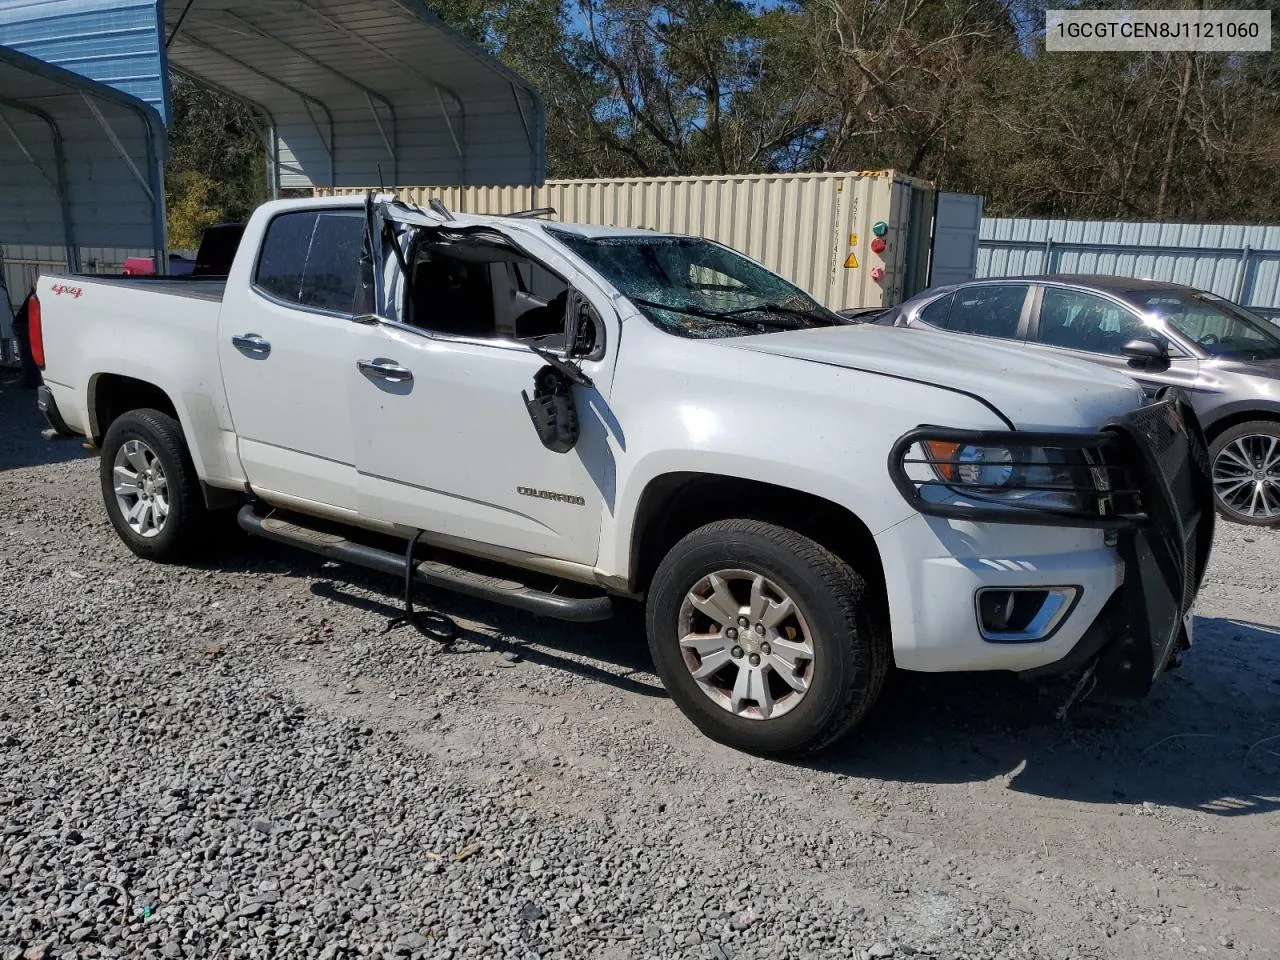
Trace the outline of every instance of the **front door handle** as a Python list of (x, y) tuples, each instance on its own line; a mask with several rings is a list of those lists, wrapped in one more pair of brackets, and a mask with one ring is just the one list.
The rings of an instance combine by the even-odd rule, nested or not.
[(365, 375), (395, 383), (413, 381), (413, 374), (410, 370), (395, 363), (395, 361), (382, 358), (378, 358), (374, 360), (357, 360), (357, 367)]
[(236, 335), (232, 337), (232, 343), (240, 350), (265, 357), (270, 353), (271, 343), (255, 333), (247, 333), (242, 335)]

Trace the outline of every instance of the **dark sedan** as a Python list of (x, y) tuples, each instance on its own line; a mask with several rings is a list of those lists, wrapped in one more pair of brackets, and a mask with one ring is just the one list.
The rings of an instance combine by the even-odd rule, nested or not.
[(1219, 510), (1225, 517), (1245, 524), (1280, 525), (1280, 327), (1217, 295), (1181, 285), (1119, 276), (1051, 276), (980, 280), (928, 290), (894, 308), (850, 319), (904, 327), (925, 327), (957, 334), (1019, 342), (1031, 350), (1046, 350), (1099, 363), (1128, 373), (1152, 395), (1167, 385), (1184, 390), (1200, 418), (1210, 444), (1213, 479)]

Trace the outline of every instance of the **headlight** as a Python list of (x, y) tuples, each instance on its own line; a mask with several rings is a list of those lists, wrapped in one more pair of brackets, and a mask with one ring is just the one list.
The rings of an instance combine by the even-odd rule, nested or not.
[(896, 485), (920, 512), (951, 517), (1037, 523), (1046, 523), (1046, 514), (1060, 518), (1058, 522), (1112, 527), (1142, 513), (1138, 495), (1113, 436), (987, 432), (979, 433), (922, 427), (902, 438), (894, 448), (890, 464)]
[(1001, 487), (1011, 483), (1015, 474), (1012, 452), (1006, 448), (966, 445), (957, 452), (957, 472), (961, 480), (966, 483), (985, 487)]
[(958, 481), (971, 486), (996, 488), (1008, 485), (1015, 477), (1013, 452), (1005, 447), (985, 447), (968, 444), (964, 445), (939, 441), (926, 441), (931, 456), (934, 470), (941, 479), (948, 481)]

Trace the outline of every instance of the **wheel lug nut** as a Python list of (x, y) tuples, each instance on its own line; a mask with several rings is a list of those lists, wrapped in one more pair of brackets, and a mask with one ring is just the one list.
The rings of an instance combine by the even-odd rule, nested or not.
[(735, 628), (729, 627), (725, 632), (726, 638), (732, 641), (738, 639), (738, 632)]
[(741, 659), (744, 654), (743, 648), (739, 646), (734, 646), (731, 652), (732, 657), (736, 659)]
[(745, 617), (738, 617), (738, 626), (745, 628), (749, 626), (749, 620)]
[(766, 642), (761, 644), (760, 650), (762, 655), (768, 656), (771, 652), (771, 646)]
[(761, 661), (759, 654), (751, 654), (749, 658), (749, 662), (753, 667), (759, 665)]
[(761, 623), (757, 623), (754, 628), (756, 633), (759, 635), (763, 635), (765, 632), (765, 626)]

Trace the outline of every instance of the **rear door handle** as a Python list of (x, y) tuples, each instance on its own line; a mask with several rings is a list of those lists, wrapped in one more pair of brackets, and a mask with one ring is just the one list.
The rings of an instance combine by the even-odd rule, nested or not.
[(413, 374), (410, 370), (395, 363), (395, 361), (382, 358), (378, 358), (374, 360), (357, 360), (357, 367), (364, 375), (392, 382), (413, 382)]
[(242, 335), (236, 335), (232, 337), (232, 343), (240, 350), (265, 357), (270, 353), (271, 343), (255, 333), (247, 333)]

